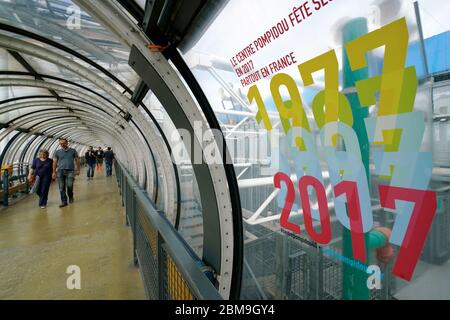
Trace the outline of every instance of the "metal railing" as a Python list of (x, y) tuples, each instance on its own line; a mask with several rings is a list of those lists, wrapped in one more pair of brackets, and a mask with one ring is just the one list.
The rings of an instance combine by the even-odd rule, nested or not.
[(131, 227), (133, 239), (133, 257), (135, 265), (140, 267), (141, 274), (143, 279), (147, 299), (176, 300), (188, 300), (199, 299), (218, 300), (223, 299), (212, 282), (214, 280), (211, 274), (207, 272), (202, 260), (196, 256), (165, 216), (157, 210), (145, 191), (140, 188), (134, 179), (118, 161), (114, 161), (116, 175), (126, 215), (126, 223)]
[(1, 167), (0, 174), (1, 177), (0, 182), (0, 200), (4, 208), (9, 205), (9, 199), (12, 195), (14, 197), (18, 192), (28, 193), (29, 189), (29, 183), (27, 178), (29, 170), (29, 163), (17, 163), (12, 165), (5, 165)]
[[(318, 245), (314, 247), (291, 238), (280, 232), (274, 231), (246, 244), (245, 265), (243, 280), (242, 299), (252, 299), (321, 300), (343, 300), (344, 280), (344, 274), (348, 268), (344, 261), (325, 253), (331, 251), (338, 255), (342, 254), (342, 244), (335, 243), (326, 247), (327, 251), (322, 251)], [(371, 289), (368, 296), (369, 300), (388, 300), (392, 299), (394, 280), (391, 274), (391, 265), (382, 267), (381, 273), (383, 273), (381, 289)]]

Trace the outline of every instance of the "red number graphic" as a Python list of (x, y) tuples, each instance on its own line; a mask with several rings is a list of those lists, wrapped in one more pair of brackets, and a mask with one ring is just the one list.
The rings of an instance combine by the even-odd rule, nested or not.
[[(302, 206), (306, 230), (312, 239), (321, 244), (328, 244), (331, 240), (331, 233), (330, 216), (326, 197), (325, 188), (319, 180), (312, 176), (303, 176), (299, 181), (299, 190)], [(311, 209), (308, 191), (308, 186), (312, 186), (316, 193), (321, 224), (322, 228), (321, 233), (317, 233), (314, 228), (311, 213)]]
[(420, 190), (382, 185), (379, 185), (380, 201), (382, 207), (391, 209), (395, 209), (395, 200), (401, 200), (415, 203), (416, 204), (413, 210), (404, 239), (400, 248), (392, 273), (393, 274), (405, 280), (410, 281), (424, 245), (426, 237), (428, 233), (436, 211), (437, 206), (436, 201), (436, 192)]
[(282, 181), (286, 184), (287, 188), (287, 193), (284, 206), (281, 215), (280, 219), (280, 223), (281, 227), (288, 229), (297, 234), (300, 234), (301, 232), (300, 226), (295, 224), (288, 221), (289, 216), (291, 212), (291, 209), (295, 200), (295, 191), (294, 186), (289, 176), (279, 171), (274, 177), (274, 186), (279, 189), (281, 188), (280, 182)]
[(349, 215), (351, 237), (352, 241), (353, 257), (361, 262), (365, 263), (367, 259), (366, 254), (365, 240), (364, 238), (362, 218), (357, 187), (357, 183), (353, 181), (342, 181), (336, 185), (335, 184), (334, 190), (335, 196), (338, 197), (343, 194), (346, 194), (348, 217)]

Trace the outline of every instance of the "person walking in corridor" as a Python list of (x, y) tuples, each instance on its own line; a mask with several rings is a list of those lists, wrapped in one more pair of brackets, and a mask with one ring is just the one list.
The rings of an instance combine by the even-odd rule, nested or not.
[(80, 160), (77, 152), (74, 148), (69, 148), (67, 139), (63, 138), (59, 138), (59, 142), (61, 149), (57, 150), (55, 154), (55, 158), (53, 162), (53, 179), (58, 178), (58, 182), (59, 186), (61, 201), (60, 208), (64, 207), (68, 205), (68, 200), (70, 204), (74, 201), (73, 194), (73, 190), (74, 176), (79, 175), (80, 171)]
[(106, 168), (106, 176), (111, 176), (112, 174), (112, 163), (114, 159), (114, 154), (110, 146), (109, 148), (108, 146), (107, 151), (104, 152), (104, 156)]
[(90, 146), (88, 151), (85, 154), (85, 160), (88, 167), (87, 172), (87, 178), (88, 180), (92, 180), (94, 175), (95, 168), (97, 157), (96, 159), (96, 154), (92, 146)]
[(52, 178), (52, 170), (53, 160), (49, 157), (49, 153), (46, 149), (39, 150), (39, 156), (33, 160), (32, 164), (31, 169), (28, 176), (28, 180), (31, 181), (34, 179), (38, 185), (36, 189), (36, 193), (39, 197), (39, 205), (41, 209), (46, 208), (47, 204), (49, 189), (51, 184)]
[(98, 147), (98, 150), (96, 152), (97, 171), (101, 171), (102, 170), (102, 166), (104, 153), (101, 147)]

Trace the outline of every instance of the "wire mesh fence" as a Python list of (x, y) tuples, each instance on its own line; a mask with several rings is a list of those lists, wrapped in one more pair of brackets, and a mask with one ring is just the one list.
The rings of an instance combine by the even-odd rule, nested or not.
[[(342, 255), (341, 245), (338, 240), (332, 245), (324, 248), (294, 239), (280, 232), (272, 232), (247, 244), (245, 253), (246, 265), (244, 269), (242, 294), (241, 299), (257, 299), (264, 297), (271, 299), (309, 300), (343, 300), (345, 283), (344, 278), (345, 273), (354, 272), (364, 272), (347, 263), (352, 260)], [(382, 269), (382, 284), (381, 289), (367, 289), (369, 300), (384, 300), (392, 298), (391, 294), (392, 280), (389, 267)], [(333, 251), (333, 255), (328, 254)]]
[[(203, 263), (187, 245), (163, 214), (157, 211), (151, 201), (137, 186), (129, 175), (117, 162), (115, 168), (120, 191), (125, 210), (126, 222), (131, 228), (133, 237), (133, 250), (135, 266), (139, 266), (144, 286), (147, 299), (177, 300), (212, 299), (222, 299), (209, 278), (204, 274), (202, 269)], [(187, 280), (186, 276), (187, 272), (195, 274)], [(165, 240), (170, 237), (170, 242)]]

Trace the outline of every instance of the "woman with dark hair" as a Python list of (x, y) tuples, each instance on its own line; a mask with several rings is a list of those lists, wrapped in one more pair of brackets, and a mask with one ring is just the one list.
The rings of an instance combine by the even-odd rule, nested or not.
[(39, 151), (39, 157), (34, 159), (29, 173), (28, 180), (33, 181), (33, 177), (38, 180), (38, 185), (36, 189), (36, 193), (39, 197), (39, 205), (41, 209), (46, 208), (49, 190), (52, 179), (52, 170), (53, 160), (49, 158), (49, 152), (43, 149)]

